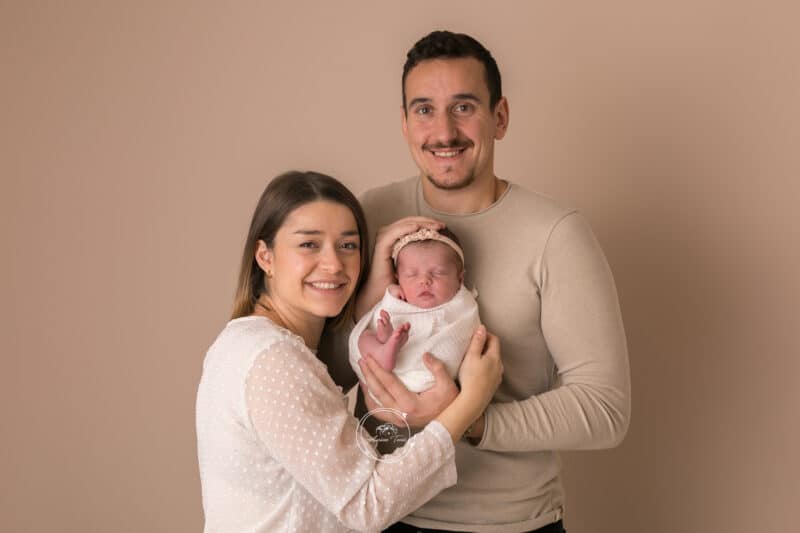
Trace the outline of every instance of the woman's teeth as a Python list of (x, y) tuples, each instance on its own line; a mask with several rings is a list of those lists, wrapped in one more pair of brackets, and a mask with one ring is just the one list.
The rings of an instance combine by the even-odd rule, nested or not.
[(324, 282), (314, 282), (310, 284), (315, 288), (320, 289), (334, 289), (338, 287), (339, 285), (334, 283)]

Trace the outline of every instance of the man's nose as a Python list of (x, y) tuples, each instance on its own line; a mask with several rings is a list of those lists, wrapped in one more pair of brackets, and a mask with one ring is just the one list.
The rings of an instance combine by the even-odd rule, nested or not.
[(450, 113), (439, 113), (434, 118), (432, 137), (438, 144), (448, 145), (452, 143), (458, 136), (455, 120)]

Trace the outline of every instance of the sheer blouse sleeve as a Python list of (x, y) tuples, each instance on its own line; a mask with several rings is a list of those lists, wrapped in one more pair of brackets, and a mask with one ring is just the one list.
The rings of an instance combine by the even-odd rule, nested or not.
[(453, 443), (447, 430), (437, 422), (433, 422), (385, 460), (378, 460), (361, 451), (356, 441), (357, 432), (362, 432), (357, 420), (346, 409), (343, 395), (333, 382), (324, 367), (307, 348), (288, 341), (279, 341), (257, 356), (246, 380), (245, 399), (252, 425), (266, 452), (276, 461), (316, 500), (348, 528), (367, 531), (378, 530), (415, 510), (446, 487), (455, 484), (456, 478)]

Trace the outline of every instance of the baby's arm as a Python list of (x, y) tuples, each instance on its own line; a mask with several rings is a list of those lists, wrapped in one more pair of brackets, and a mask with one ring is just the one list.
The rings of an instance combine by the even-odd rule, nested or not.
[(392, 327), (389, 314), (381, 309), (376, 331), (366, 328), (359, 337), (358, 347), (362, 357), (368, 354), (372, 356), (384, 370), (391, 371), (395, 367), (397, 352), (407, 342), (410, 323), (405, 323), (396, 329)]

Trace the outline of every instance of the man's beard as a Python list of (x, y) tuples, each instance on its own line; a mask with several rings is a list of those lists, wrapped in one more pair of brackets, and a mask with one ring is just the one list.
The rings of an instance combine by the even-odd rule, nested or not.
[(465, 188), (471, 185), (475, 179), (475, 173), (472, 169), (466, 177), (462, 180), (454, 182), (449, 182), (443, 183), (438, 181), (430, 174), (426, 175), (428, 182), (436, 188), (442, 190), (457, 190)]

